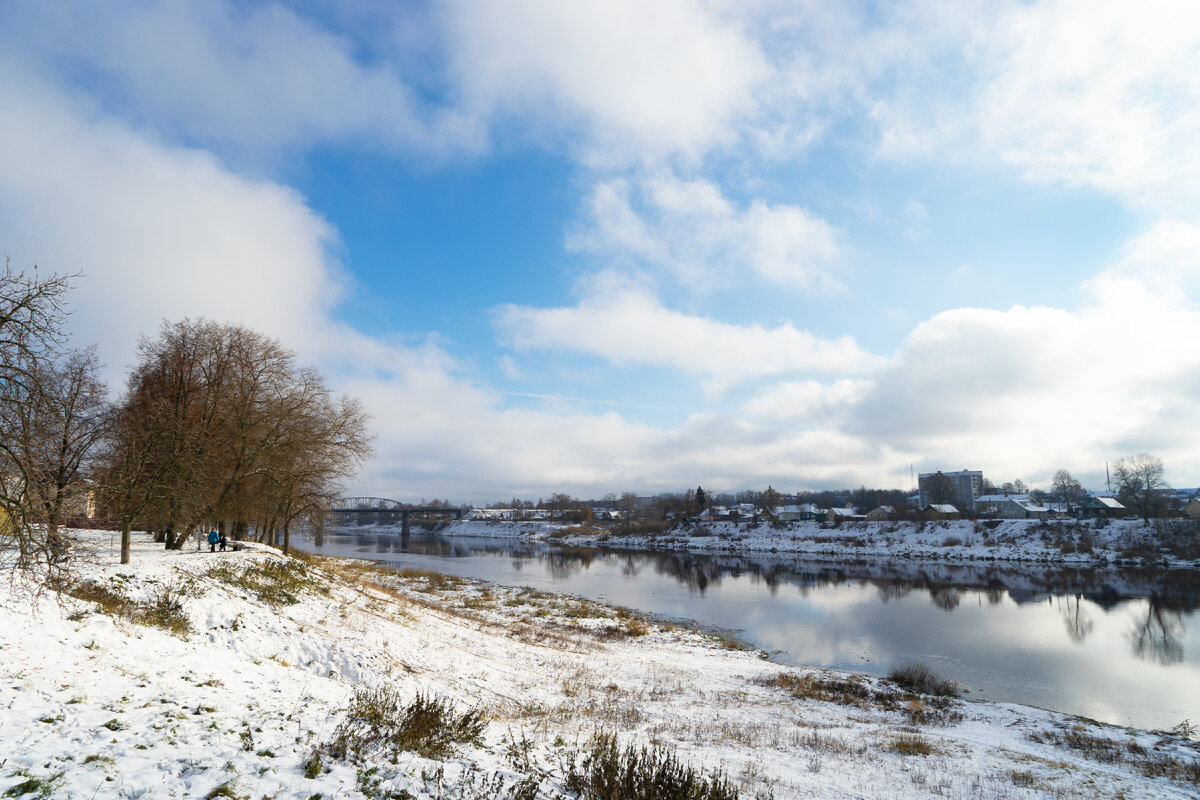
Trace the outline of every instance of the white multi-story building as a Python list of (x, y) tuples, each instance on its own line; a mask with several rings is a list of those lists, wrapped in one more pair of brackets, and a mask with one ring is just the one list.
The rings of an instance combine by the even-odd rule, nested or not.
[[(983, 484), (983, 471), (971, 470), (961, 470), (956, 472), (942, 472), (941, 474), (950, 480), (954, 487), (956, 495), (956, 506), (962, 511), (973, 511), (975, 507), (975, 500), (979, 497)], [(919, 501), (921, 509), (927, 507), (931, 502), (927, 495), (927, 485), (929, 480), (939, 473), (923, 473), (918, 476)]]

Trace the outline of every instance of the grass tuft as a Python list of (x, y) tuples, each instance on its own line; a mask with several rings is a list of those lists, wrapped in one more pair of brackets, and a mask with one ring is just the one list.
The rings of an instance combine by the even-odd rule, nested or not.
[(679, 761), (673, 752), (662, 749), (651, 750), (630, 746), (622, 751), (614, 734), (600, 732), (594, 736), (582, 756), (572, 758), (564, 786), (580, 800), (737, 800), (738, 792), (721, 773), (707, 777)]
[(928, 666), (919, 662), (910, 662), (893, 667), (887, 675), (887, 679), (905, 690), (919, 694), (947, 697), (957, 697), (958, 693), (955, 683), (937, 676)]
[(445, 698), (427, 696), (420, 693), (407, 705), (403, 704), (400, 693), (392, 686), (385, 685), (377, 688), (356, 690), (347, 710), (347, 716), (335, 731), (331, 740), (320, 748), (332, 757), (341, 760), (361, 760), (364, 755), (380, 748), (393, 752), (411, 751), (430, 759), (443, 759), (452, 753), (456, 744), (480, 744), (486, 722), (482, 710), (474, 709), (460, 714), (455, 711), (452, 701)]
[(891, 749), (903, 755), (913, 755), (928, 756), (938, 752), (937, 748), (925, 738), (917, 734), (900, 734), (893, 739), (890, 744)]

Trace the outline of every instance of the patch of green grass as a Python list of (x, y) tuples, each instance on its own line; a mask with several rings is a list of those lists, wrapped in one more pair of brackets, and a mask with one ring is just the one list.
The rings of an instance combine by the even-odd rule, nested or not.
[(707, 776), (680, 762), (673, 752), (661, 748), (651, 750), (630, 746), (621, 750), (614, 734), (600, 732), (595, 735), (584, 752), (571, 758), (565, 783), (565, 788), (581, 800), (738, 800), (738, 792), (722, 774)]
[(209, 570), (208, 577), (246, 590), (268, 605), (275, 607), (297, 604), (305, 591), (325, 595), (329, 593), (328, 586), (317, 578), (305, 562), (295, 559), (251, 563), (240, 567), (233, 564), (221, 564)]
[(217, 786), (204, 796), (205, 800), (213, 800), (216, 798), (231, 798), (235, 800), (249, 800), (249, 795), (237, 795), (233, 780), (231, 780)]
[(28, 776), (26, 780), (11, 787), (5, 791), (4, 797), (22, 797), (33, 794), (34, 800), (49, 800), (65, 780), (65, 772), (59, 771), (44, 777)]
[(314, 779), (322, 773), (323, 767), (320, 748), (314, 748), (310, 755), (302, 764), (302, 773), (306, 779)]
[(479, 744), (486, 724), (483, 712), (477, 708), (459, 714), (449, 699), (418, 694), (407, 706), (402, 701), (400, 693), (393, 687), (386, 685), (373, 689), (358, 689), (352, 698), (345, 718), (335, 731), (332, 739), (321, 748), (333, 758), (360, 760), (366, 754), (380, 747), (393, 752), (411, 751), (432, 759), (442, 759), (452, 753), (456, 744)]
[(114, 718), (102, 724), (102, 727), (115, 732), (127, 729), (128, 725), (116, 718)]

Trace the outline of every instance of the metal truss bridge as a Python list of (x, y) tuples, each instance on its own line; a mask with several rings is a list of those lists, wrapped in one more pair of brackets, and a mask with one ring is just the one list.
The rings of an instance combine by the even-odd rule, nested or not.
[(364, 519), (374, 522), (390, 522), (400, 518), (402, 523), (401, 536), (410, 535), (410, 517), (438, 517), (460, 519), (472, 510), (467, 507), (418, 506), (387, 498), (369, 497), (348, 497), (340, 500), (330, 509), (330, 513), (347, 516), (352, 515), (361, 524)]

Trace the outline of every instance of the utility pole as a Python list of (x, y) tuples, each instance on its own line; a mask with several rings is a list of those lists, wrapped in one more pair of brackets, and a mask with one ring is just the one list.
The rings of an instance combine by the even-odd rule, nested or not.
[(1111, 481), (1109, 471), (1109, 465), (1106, 460), (1106, 482), (1107, 490), (1111, 495)]

